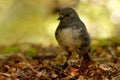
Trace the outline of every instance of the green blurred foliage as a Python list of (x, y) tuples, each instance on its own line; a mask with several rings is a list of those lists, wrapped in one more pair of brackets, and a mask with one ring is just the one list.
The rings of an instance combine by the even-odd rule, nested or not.
[(0, 45), (11, 45), (23, 43), (32, 43), (39, 44), (41, 43), (45, 45), (51, 44), (55, 44), (56, 43), (54, 35), (55, 30), (59, 22), (57, 19), (58, 16), (56, 12), (61, 8), (69, 6), (75, 8), (80, 17), (87, 27), (90, 34), (92, 38), (108, 38), (119, 35), (120, 33), (120, 10), (120, 0), (103, 0), (99, 1), (95, 0), (0, 0)]

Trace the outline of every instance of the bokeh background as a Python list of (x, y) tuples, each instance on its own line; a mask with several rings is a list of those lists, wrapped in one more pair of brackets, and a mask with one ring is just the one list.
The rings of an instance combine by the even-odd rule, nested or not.
[(85, 24), (92, 39), (99, 39), (118, 38), (120, 34), (120, 0), (0, 0), (0, 45), (11, 45), (25, 43), (41, 44), (46, 45), (55, 44), (57, 43), (54, 36), (55, 30), (57, 28), (59, 21), (57, 20), (58, 16), (58, 11), (62, 8), (70, 6), (68, 7), (73, 7), (79, 15), (79, 16), (81, 19)]

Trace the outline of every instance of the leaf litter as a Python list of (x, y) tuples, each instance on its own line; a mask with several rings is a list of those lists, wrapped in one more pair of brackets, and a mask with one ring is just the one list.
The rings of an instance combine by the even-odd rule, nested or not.
[(30, 44), (26, 44), (26, 45), (13, 46), (8, 48), (6, 47), (0, 47), (0, 80), (28, 80), (26, 79), (33, 80), (120, 80), (120, 45), (100, 45), (94, 46), (93, 45), (92, 50), (89, 54), (91, 57), (93, 61), (88, 61), (84, 60), (83, 59), (81, 65), (80, 62), (81, 60), (79, 59), (77, 54), (72, 54), (72, 55), (68, 61), (68, 65), (66, 67), (64, 64), (66, 60), (66, 58), (67, 52), (66, 52), (59, 47), (54, 46), (50, 45), (51, 46), (46, 46)]

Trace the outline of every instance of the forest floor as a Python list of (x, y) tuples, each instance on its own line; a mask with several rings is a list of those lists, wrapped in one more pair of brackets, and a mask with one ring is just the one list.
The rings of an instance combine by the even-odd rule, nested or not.
[(93, 61), (80, 61), (82, 60), (78, 58), (78, 54), (72, 54), (68, 61), (68, 65), (65, 66), (64, 64), (65, 64), (67, 52), (66, 52), (59, 47), (54, 46), (50, 45), (51, 46), (46, 46), (31, 44), (13, 45), (15, 46), (7, 47), (1, 46), (0, 49), (0, 80), (43, 80), (120, 80), (120, 45), (118, 42), (120, 41), (100, 41), (94, 40), (93, 42), (92, 40), (91, 51), (89, 54), (92, 60)]

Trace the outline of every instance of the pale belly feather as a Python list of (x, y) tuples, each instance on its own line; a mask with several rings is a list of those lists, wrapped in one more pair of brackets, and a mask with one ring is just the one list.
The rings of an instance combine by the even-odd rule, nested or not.
[(78, 49), (82, 42), (81, 41), (79, 38), (80, 33), (80, 29), (72, 30), (72, 28), (65, 28), (67, 29), (63, 29), (59, 34), (60, 39), (61, 43), (60, 45), (65, 49), (67, 49), (69, 51), (76, 51)]

